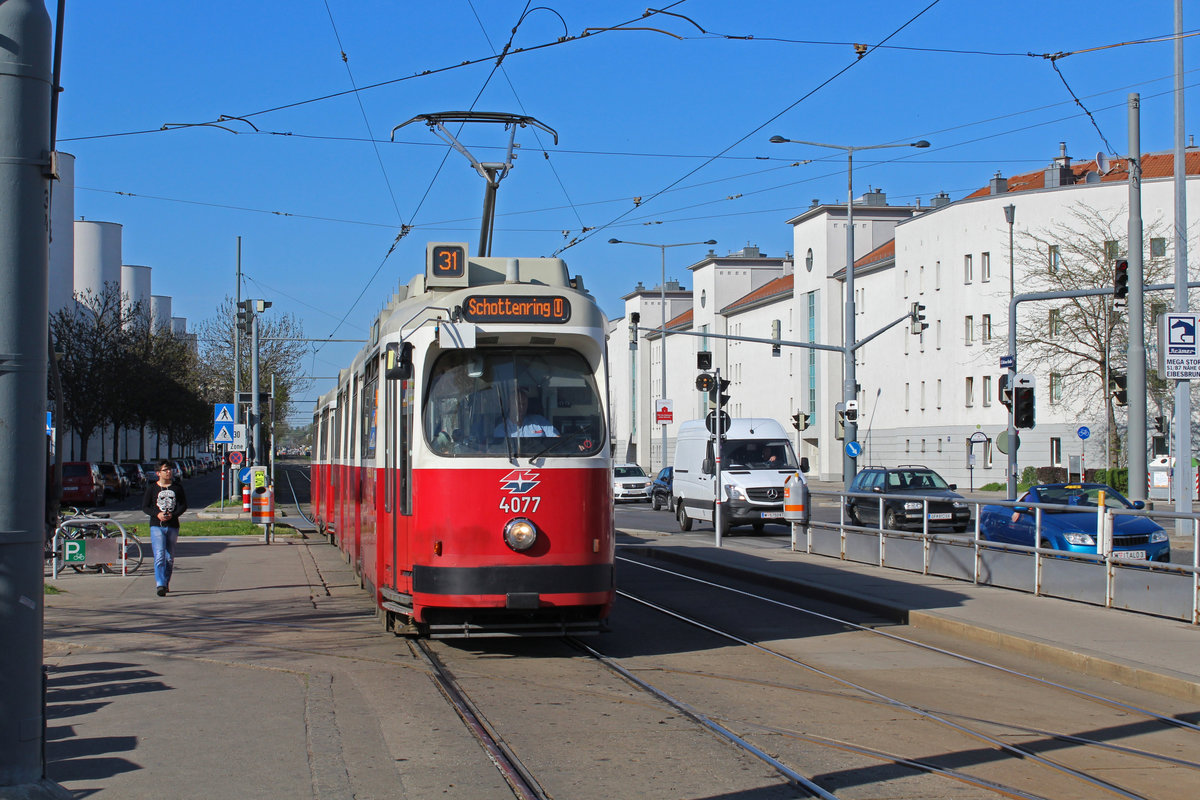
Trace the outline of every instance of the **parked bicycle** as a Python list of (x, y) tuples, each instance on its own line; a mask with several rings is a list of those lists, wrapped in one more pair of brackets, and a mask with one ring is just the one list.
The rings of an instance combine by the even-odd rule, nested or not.
[[(44, 552), (46, 560), (50, 562), (52, 572), (55, 576), (67, 566), (80, 573), (89, 568), (99, 572), (129, 574), (135, 572), (144, 561), (143, 544), (136, 534), (136, 528), (126, 528), (110, 519), (107, 514), (88, 513), (74, 507), (64, 507), (60, 513), (57, 525), (46, 544)], [(88, 565), (65, 561), (66, 541), (88, 539), (119, 539), (113, 558)]]

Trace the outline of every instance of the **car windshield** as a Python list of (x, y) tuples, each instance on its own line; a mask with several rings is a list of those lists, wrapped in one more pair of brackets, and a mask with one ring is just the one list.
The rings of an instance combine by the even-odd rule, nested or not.
[(798, 469), (798, 464), (788, 440), (748, 440), (726, 439), (722, 449), (724, 465), (728, 469)]
[(614, 477), (618, 478), (645, 477), (646, 475), (641, 466), (620, 466), (614, 467)]
[(547, 351), (528, 348), (455, 349), (440, 356), (432, 368), (422, 409), (426, 440), (435, 453), (449, 457), (478, 457), (487, 456), (532, 457), (543, 455), (579, 457), (597, 454), (607, 445), (602, 401), (590, 366), (580, 353), (565, 350)]
[[(1029, 498), (1036, 502), (1068, 506), (1096, 509), (1099, 503), (1099, 496), (1102, 491), (1105, 495), (1104, 504), (1105, 508), (1126, 508), (1130, 507), (1126, 500), (1118, 493), (1110, 487), (1095, 485), (1067, 485), (1069, 486), (1039, 487), (1036, 491), (1036, 498)], [(1043, 513), (1072, 513), (1070, 509), (1043, 509)]]
[(887, 473), (887, 485), (885, 491), (896, 491), (907, 490), (911, 491), (930, 490), (948, 490), (949, 486), (943, 478), (932, 470), (892, 470)]

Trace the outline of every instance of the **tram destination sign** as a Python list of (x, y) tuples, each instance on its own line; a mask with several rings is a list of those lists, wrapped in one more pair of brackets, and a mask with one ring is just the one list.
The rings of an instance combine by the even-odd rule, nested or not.
[(568, 322), (571, 316), (571, 306), (568, 298), (556, 296), (501, 295), (473, 295), (467, 297), (461, 306), (464, 320), (471, 322), (534, 322), (559, 324)]

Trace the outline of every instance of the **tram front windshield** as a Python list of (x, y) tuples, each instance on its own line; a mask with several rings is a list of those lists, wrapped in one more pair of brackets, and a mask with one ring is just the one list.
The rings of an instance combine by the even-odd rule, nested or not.
[(592, 456), (602, 450), (606, 437), (602, 404), (589, 363), (577, 352), (564, 350), (548, 351), (530, 348), (457, 349), (441, 355), (433, 365), (424, 402), (423, 419), (426, 439), (433, 452), (449, 457), (505, 456), (510, 458), (547, 456), (562, 457)]

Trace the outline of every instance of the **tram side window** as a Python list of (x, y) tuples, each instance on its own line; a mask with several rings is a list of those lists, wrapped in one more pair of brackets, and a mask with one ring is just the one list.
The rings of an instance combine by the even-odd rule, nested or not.
[(377, 422), (378, 394), (378, 364), (372, 364), (367, 375), (363, 390), (361, 405), (361, 440), (363, 447), (363, 456), (366, 460), (375, 458)]
[(531, 458), (537, 456), (572, 457), (592, 455), (602, 450), (606, 435), (603, 408), (590, 365), (578, 352), (564, 350), (546, 351), (532, 348), (456, 350), (441, 355), (433, 366), (422, 410), (424, 434), (433, 452), (450, 457), (510, 456)]

